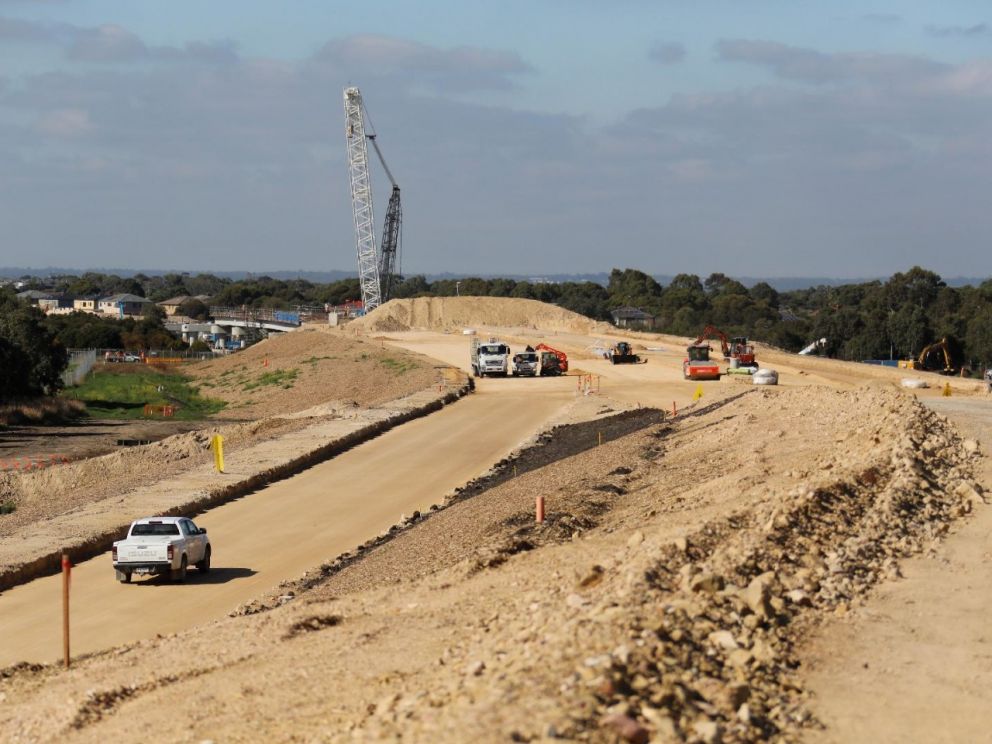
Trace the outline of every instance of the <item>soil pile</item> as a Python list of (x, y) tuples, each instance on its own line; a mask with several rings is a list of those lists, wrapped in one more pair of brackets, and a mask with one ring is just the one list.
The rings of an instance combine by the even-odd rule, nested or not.
[[(796, 643), (821, 616), (847, 613), (878, 579), (897, 572), (900, 558), (931, 546), (982, 497), (970, 474), (978, 447), (908, 395), (881, 387), (845, 392), (788, 388), (749, 390), (573, 455), (567, 446), (558, 458), (427, 515), (412, 514), (362, 560), (328, 562), (298, 587), (286, 587), (275, 609), (82, 659), (70, 675), (47, 669), (4, 672), (0, 730), (9, 739), (103, 740), (168, 729), (173, 710), (196, 698), (198, 715), (174, 738), (459, 741), (737, 741), (792, 740), (815, 719), (804, 695)], [(548, 518), (542, 526), (532, 521), (536, 494), (546, 497)]]
[(217, 418), (258, 418), (295, 412), (332, 401), (361, 406), (372, 406), (426, 388), (438, 380), (433, 361), (419, 355), (326, 331), (307, 329), (275, 335), (238, 353), (188, 367), (188, 373), (199, 381), (202, 394), (228, 401), (228, 406)]
[(414, 330), (460, 331), (465, 328), (477, 329), (491, 327), (533, 329), (579, 333), (584, 334), (602, 331), (610, 327), (578, 314), (549, 304), (529, 299), (486, 297), (428, 297), (410, 299), (392, 300), (349, 326), (372, 332), (396, 332)]

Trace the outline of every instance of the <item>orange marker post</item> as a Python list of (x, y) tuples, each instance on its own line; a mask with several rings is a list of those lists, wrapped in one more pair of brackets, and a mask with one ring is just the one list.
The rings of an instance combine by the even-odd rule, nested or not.
[(673, 401), (672, 408), (672, 414), (673, 418), (677, 416), (677, 410), (676, 403), (677, 402)]
[(67, 669), (70, 667), (70, 649), (69, 596), (71, 569), (71, 563), (68, 555), (63, 553), (61, 558), (62, 576), (63, 634), (63, 646), (64, 664)]
[(545, 512), (544, 498), (543, 495), (538, 495), (536, 498), (536, 521), (539, 525), (544, 522)]

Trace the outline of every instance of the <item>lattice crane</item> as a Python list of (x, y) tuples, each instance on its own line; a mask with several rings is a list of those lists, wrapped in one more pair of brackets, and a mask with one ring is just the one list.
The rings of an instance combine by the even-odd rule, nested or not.
[[(398, 273), (402, 229), (402, 211), (400, 201), (400, 189), (383, 157), (374, 132), (368, 135), (365, 130), (366, 114), (360, 90), (356, 87), (348, 87), (344, 92), (348, 161), (362, 298), (367, 313), (389, 299), (394, 276)], [(368, 154), (366, 140), (370, 141), (392, 185), (392, 191), (387, 209), (380, 251), (376, 250), (372, 192), (368, 164)]]

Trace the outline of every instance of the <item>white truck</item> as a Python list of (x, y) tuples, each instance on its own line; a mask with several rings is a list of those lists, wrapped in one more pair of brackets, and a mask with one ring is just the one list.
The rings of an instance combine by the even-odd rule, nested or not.
[(506, 376), (510, 371), (509, 365), (510, 347), (494, 338), (490, 338), (488, 342), (482, 343), (477, 339), (473, 337), (471, 351), (471, 363), (474, 376), (481, 377), (492, 375)]
[(132, 522), (125, 540), (113, 542), (112, 557), (117, 579), (122, 583), (130, 583), (132, 575), (149, 575), (169, 573), (171, 580), (181, 582), (185, 580), (188, 567), (194, 564), (201, 573), (209, 572), (212, 552), (206, 529), (197, 527), (192, 520), (182, 517), (148, 517)]
[(537, 376), (541, 370), (541, 362), (538, 353), (532, 350), (527, 350), (513, 355), (512, 364), (512, 376)]

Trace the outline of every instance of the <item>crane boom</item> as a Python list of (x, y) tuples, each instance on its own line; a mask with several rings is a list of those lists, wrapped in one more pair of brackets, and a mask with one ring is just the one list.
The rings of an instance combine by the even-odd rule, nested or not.
[(401, 238), (402, 212), (400, 197), (400, 189), (386, 162), (376, 139), (376, 134), (368, 134), (367, 137), (371, 143), (386, 174), (392, 185), (392, 190), (385, 218), (378, 265), (382, 302), (388, 301), (391, 297), (392, 283), (395, 276), (399, 271), (399, 254)]
[(366, 312), (373, 310), (381, 304), (382, 297), (374, 230), (374, 219), (365, 130), (363, 118), (362, 96), (357, 86), (344, 89), (344, 106), (346, 117), (346, 130), (349, 173), (359, 269), (359, 277), (363, 303)]

